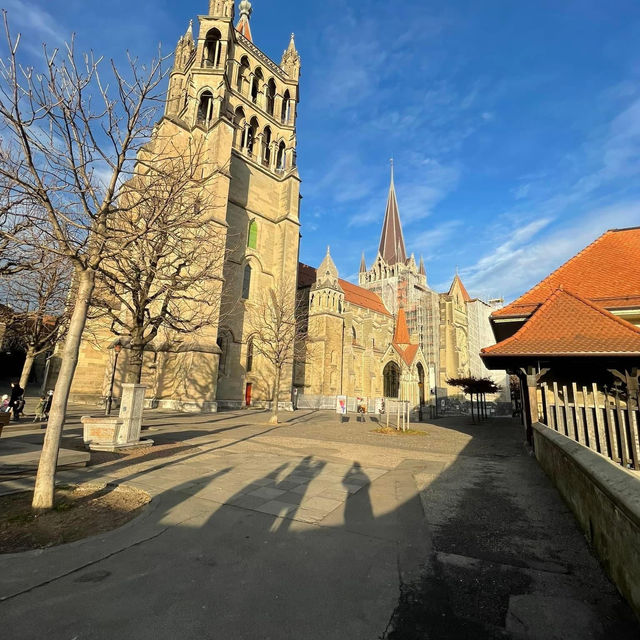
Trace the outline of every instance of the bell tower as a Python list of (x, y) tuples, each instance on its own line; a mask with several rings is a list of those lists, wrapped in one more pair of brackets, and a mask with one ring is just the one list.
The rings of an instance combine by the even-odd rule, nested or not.
[[(267, 2), (220, 0), (200, 0), (208, 5), (208, 13), (190, 24), (177, 43), (173, 68), (171, 72), (164, 116), (156, 128), (156, 137), (169, 142), (172, 148), (187, 149), (197, 144), (203, 147), (213, 173), (205, 186), (214, 205), (206, 214), (216, 236), (225, 240), (225, 260), (219, 276), (222, 290), (218, 321), (193, 342), (204, 354), (193, 359), (198, 365), (183, 378), (183, 387), (166, 392), (170, 395), (181, 395), (206, 408), (238, 408), (244, 405), (248, 368), (259, 378), (261, 371), (260, 357), (250, 351), (249, 316), (262, 291), (295, 281), (298, 267), (300, 179), (297, 167), (296, 119), (299, 96), (300, 60), (293, 35), (279, 65), (257, 45), (259, 33), (252, 21), (258, 10), (268, 11)], [(261, 390), (253, 386), (252, 403), (259, 404)], [(291, 387), (292, 379), (283, 376), (283, 389)], [(251, 352), (251, 367), (246, 366)]]

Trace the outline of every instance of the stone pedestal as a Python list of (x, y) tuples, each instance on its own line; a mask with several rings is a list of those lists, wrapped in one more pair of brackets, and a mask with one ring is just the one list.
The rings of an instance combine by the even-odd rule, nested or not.
[(140, 440), (146, 387), (142, 385), (130, 384), (123, 384), (119, 417), (87, 416), (82, 417), (84, 429), (84, 442), (91, 450), (104, 451), (110, 451), (129, 450), (139, 448), (145, 448), (154, 444), (152, 440)]

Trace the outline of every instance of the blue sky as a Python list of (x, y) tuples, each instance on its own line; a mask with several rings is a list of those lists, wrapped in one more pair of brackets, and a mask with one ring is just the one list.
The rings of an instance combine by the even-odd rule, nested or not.
[[(471, 0), (343, 1), (255, 0), (252, 26), (255, 43), (278, 62), (293, 30), (303, 62), (298, 138), (303, 200), (301, 260), (317, 266), (329, 245), (342, 277), (354, 278), (364, 249), (369, 264), (376, 256), (388, 188), (390, 156), (395, 158), (397, 191), (408, 251), (425, 257), (430, 285), (439, 291), (447, 288), (457, 268), (472, 295), (513, 299), (607, 229), (640, 224), (640, 4), (635, 0)], [(23, 46), (34, 52), (42, 41), (57, 45), (75, 31), (79, 47), (122, 60), (127, 49), (144, 60), (152, 57), (160, 41), (169, 52), (192, 17), (206, 12), (209, 0), (109, 0), (3, 0), (15, 28), (23, 33)]]

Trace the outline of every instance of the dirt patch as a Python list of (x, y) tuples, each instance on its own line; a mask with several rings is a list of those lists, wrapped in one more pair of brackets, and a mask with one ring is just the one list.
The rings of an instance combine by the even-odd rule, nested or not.
[(403, 431), (399, 431), (394, 428), (388, 427), (380, 427), (373, 430), (373, 433), (385, 435), (390, 436), (426, 436), (427, 432), (418, 430), (410, 429)]
[(54, 510), (36, 516), (31, 510), (32, 492), (27, 492), (0, 497), (0, 553), (10, 553), (51, 547), (75, 541), (118, 528), (137, 516), (150, 500), (150, 496), (145, 492), (128, 487), (84, 485), (80, 486), (61, 486), (56, 488)]

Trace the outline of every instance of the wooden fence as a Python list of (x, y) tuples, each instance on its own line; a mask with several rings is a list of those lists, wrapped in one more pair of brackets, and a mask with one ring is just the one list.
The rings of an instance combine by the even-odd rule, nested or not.
[(638, 398), (632, 398), (627, 401), (621, 400), (621, 393), (599, 388), (595, 383), (588, 387), (575, 384), (559, 386), (557, 382), (550, 385), (543, 383), (539, 397), (541, 401), (540, 412), (545, 424), (556, 431), (630, 469), (640, 470), (640, 451)]

